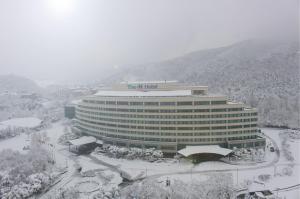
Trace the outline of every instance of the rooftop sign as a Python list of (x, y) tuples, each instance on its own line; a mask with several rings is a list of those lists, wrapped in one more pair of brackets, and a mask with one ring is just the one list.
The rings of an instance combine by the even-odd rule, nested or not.
[(128, 89), (158, 89), (158, 85), (156, 84), (143, 84), (139, 83), (141, 84), (128, 84)]

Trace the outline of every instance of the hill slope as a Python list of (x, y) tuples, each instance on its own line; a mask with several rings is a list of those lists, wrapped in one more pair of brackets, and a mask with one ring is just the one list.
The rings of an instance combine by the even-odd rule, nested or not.
[(157, 63), (146, 64), (141, 66), (129, 67), (109, 78), (107, 81), (112, 82), (124, 80), (176, 80), (193, 84), (208, 85), (211, 92), (216, 93), (222, 93), (228, 95), (231, 99), (246, 102), (246, 103), (259, 109), (260, 121), (265, 125), (299, 127), (299, 43), (295, 42), (287, 43), (270, 41), (254, 40), (249, 40), (226, 47), (198, 51), (173, 59)]
[(11, 92), (38, 92), (40, 89), (35, 82), (31, 80), (20, 76), (12, 75), (0, 75), (0, 93), (8, 91)]

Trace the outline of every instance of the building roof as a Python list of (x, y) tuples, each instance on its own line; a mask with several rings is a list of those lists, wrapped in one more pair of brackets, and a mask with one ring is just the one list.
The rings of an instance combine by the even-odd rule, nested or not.
[(178, 83), (178, 81), (176, 80), (169, 80), (163, 81), (159, 80), (157, 81), (137, 81), (121, 82), (121, 84), (155, 84), (170, 83)]
[[(40, 125), (41, 125), (42, 120), (39, 119), (34, 117), (25, 117), (23, 118), (15, 118), (8, 120), (0, 122), (0, 125), (9, 126), (19, 127), (30, 128), (34, 128), (39, 126)], [(0, 128), (4, 128), (3, 126)]]
[(179, 90), (161, 91), (141, 91), (136, 90), (132, 91), (100, 91), (95, 94), (97, 96), (101, 96), (124, 97), (161, 97), (178, 96), (190, 96), (191, 94), (191, 90)]
[(225, 156), (231, 153), (232, 151), (232, 150), (225, 148), (223, 148), (217, 145), (205, 145), (203, 146), (185, 146), (187, 147), (183, 149), (178, 151), (178, 153), (186, 157), (187, 157), (194, 154), (209, 153), (218, 154), (224, 156)]
[(97, 139), (95, 137), (91, 136), (84, 136), (77, 139), (67, 141), (72, 145), (77, 146), (93, 143), (97, 141)]
[(82, 100), (80, 99), (76, 99), (78, 100), (72, 100), (70, 103), (70, 105), (75, 105), (79, 104)]
[(104, 142), (101, 140), (97, 140), (96, 143), (102, 145), (103, 145)]

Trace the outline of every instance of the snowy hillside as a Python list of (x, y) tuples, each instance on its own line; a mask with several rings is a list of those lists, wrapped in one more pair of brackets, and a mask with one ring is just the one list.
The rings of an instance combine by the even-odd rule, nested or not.
[(193, 84), (208, 85), (211, 92), (216, 93), (222, 93), (228, 95), (231, 99), (245, 102), (250, 105), (259, 108), (260, 121), (265, 125), (299, 127), (299, 105), (298, 101), (299, 87), (299, 52), (298, 43), (289, 43), (258, 40), (249, 40), (226, 47), (221, 48), (197, 51), (177, 58), (161, 62), (132, 67), (128, 67), (119, 73), (114, 75), (107, 80), (109, 82), (117, 82), (123, 80), (173, 80), (173, 79)]
[(31, 92), (38, 92), (40, 88), (36, 85), (34, 81), (31, 80), (20, 76), (12, 75), (0, 75), (0, 93), (7, 92)]

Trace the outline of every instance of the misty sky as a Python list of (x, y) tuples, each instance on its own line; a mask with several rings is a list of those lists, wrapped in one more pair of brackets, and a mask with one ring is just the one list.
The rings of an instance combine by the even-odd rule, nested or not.
[(127, 65), (132, 65), (163, 60), (181, 55), (196, 50), (223, 46), (247, 39), (265, 37), (297, 39), (299, 5), (298, 0), (166, 0), (81, 0), (0, 0), (0, 74), (7, 74), (12, 73), (25, 76), (37, 80), (51, 80), (61, 82), (84, 80), (91, 78), (102, 77), (109, 70)]

